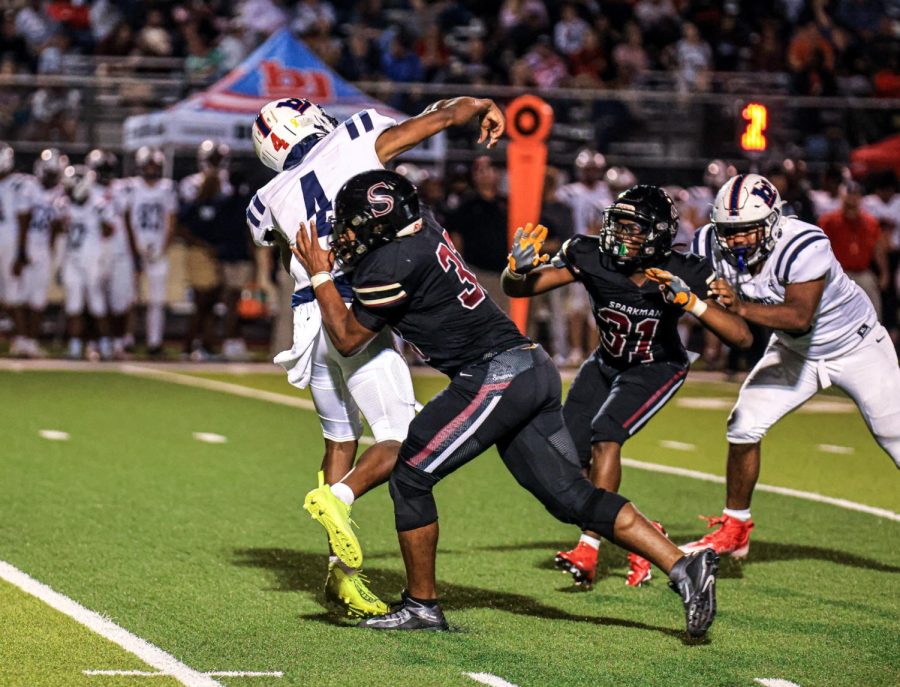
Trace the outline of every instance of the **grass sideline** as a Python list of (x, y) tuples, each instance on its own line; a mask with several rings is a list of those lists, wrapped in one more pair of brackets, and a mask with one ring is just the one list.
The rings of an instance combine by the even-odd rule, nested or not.
[[(755, 678), (782, 678), (802, 685), (898, 684), (898, 579), (897, 523), (783, 496), (758, 494), (753, 505), (758, 524), (747, 563), (726, 562), (720, 584), (720, 615), (707, 643), (686, 643), (678, 600), (658, 578), (641, 591), (624, 587), (624, 553), (604, 544), (604, 578), (592, 593), (575, 593), (550, 563), (554, 551), (575, 541), (572, 529), (555, 522), (507, 474), (494, 453), (483, 456), (436, 488), (442, 528), (438, 573), (447, 613), (457, 631), (445, 636), (386, 636), (357, 631), (325, 612), (319, 601), (325, 563), (323, 534), (298, 510), (301, 497), (312, 484), (322, 446), (313, 412), (113, 373), (0, 372), (0, 396), (8, 410), (0, 430), (2, 483), (7, 485), (0, 510), (0, 557), (174, 655), (197, 670), (281, 670), (284, 678), (217, 678), (225, 685), (474, 685), (464, 672), (489, 672), (517, 685), (647, 684), (752, 685)], [(762, 480), (899, 510), (895, 471), (854, 413), (821, 417), (794, 413), (767, 439)], [(15, 629), (0, 644), (0, 685), (176, 685), (170, 678), (84, 676), (84, 669), (141, 669), (141, 662), (10, 586), (0, 583), (0, 622)], [(631, 457), (721, 474), (724, 458), (724, 412), (689, 410), (670, 404), (625, 450)], [(697, 512), (715, 513), (721, 505), (723, 486), (626, 469), (623, 490), (649, 514), (662, 519), (677, 542), (700, 533)], [(381, 488), (355, 505), (374, 589), (390, 596), (403, 584), (388, 494)], [(227, 380), (291, 395), (281, 377), (248, 375)], [(680, 395), (726, 395), (733, 387), (688, 384)], [(202, 444), (191, 437), (198, 430), (226, 435), (224, 445)], [(438, 377), (416, 379), (422, 400), (443, 384)], [(66, 430), (71, 440), (51, 443), (37, 436), (40, 429)], [(852, 455), (825, 454), (814, 449), (824, 442), (855, 448)], [(696, 444), (695, 452), (662, 448), (661, 440)]]

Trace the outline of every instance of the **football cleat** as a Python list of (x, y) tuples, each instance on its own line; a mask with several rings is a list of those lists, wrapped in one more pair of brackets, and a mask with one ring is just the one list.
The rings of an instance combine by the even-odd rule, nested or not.
[(669, 574), (670, 580), (669, 586), (681, 596), (684, 605), (687, 633), (693, 637), (700, 637), (704, 635), (713, 622), (716, 612), (716, 576), (719, 564), (719, 557), (711, 548), (687, 555), (677, 561)]
[(749, 537), (754, 525), (753, 520), (742, 521), (726, 515), (716, 517), (699, 516), (708, 522), (708, 529), (719, 524), (720, 528), (696, 541), (685, 544), (679, 547), (684, 553), (690, 553), (709, 548), (713, 549), (717, 554), (728, 554), (733, 558), (740, 559), (747, 556), (749, 549)]
[(596, 577), (598, 550), (584, 542), (579, 542), (575, 548), (569, 551), (558, 552), (554, 559), (555, 565), (564, 572), (572, 575), (576, 586), (583, 586), (588, 589), (592, 587)]
[(353, 523), (350, 517), (350, 508), (334, 495), (329, 485), (324, 484), (323, 473), (319, 472), (319, 486), (308, 493), (305, 498), (303, 508), (310, 513), (311, 517), (322, 525), (326, 530), (332, 551), (340, 560), (345, 565), (351, 568), (362, 568), (363, 554), (360, 544), (356, 535), (353, 531)]
[[(639, 587), (645, 582), (649, 581), (652, 577), (650, 561), (638, 554), (632, 552), (628, 554), (629, 571), (626, 580), (626, 586)], [(652, 525), (665, 536), (667, 536), (666, 531), (659, 522), (652, 521)]]
[(367, 585), (368, 579), (359, 571), (348, 571), (340, 562), (331, 562), (329, 566), (328, 574), (325, 584), (325, 598), (330, 603), (344, 608), (349, 616), (375, 616), (389, 613), (389, 607), (374, 594), (369, 589)]
[(409, 597), (405, 589), (401, 594), (401, 602), (393, 608), (392, 612), (366, 619), (358, 623), (357, 627), (380, 630), (410, 630), (443, 631), (449, 630), (449, 626), (439, 605), (435, 604), (430, 606), (414, 600)]

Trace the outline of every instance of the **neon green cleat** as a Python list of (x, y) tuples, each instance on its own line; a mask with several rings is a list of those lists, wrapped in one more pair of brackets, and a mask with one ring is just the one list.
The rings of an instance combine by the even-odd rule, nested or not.
[(324, 484), (322, 473), (319, 473), (319, 487), (311, 491), (306, 495), (303, 508), (310, 513), (311, 517), (322, 525), (326, 530), (332, 551), (345, 565), (351, 568), (361, 568), (363, 560), (363, 553), (357, 537), (353, 530), (353, 524), (350, 518), (350, 508), (333, 494), (329, 485)]
[(328, 575), (325, 584), (325, 596), (327, 601), (345, 608), (348, 616), (373, 616), (385, 614), (389, 612), (388, 606), (369, 590), (366, 584), (367, 579), (360, 571), (348, 573), (340, 563), (330, 563)]

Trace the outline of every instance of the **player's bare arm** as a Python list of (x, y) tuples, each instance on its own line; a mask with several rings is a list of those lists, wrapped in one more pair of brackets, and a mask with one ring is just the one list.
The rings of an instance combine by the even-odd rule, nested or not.
[(376, 153), (382, 163), (386, 163), (430, 137), (451, 127), (464, 125), (474, 118), (478, 118), (480, 127), (479, 143), (485, 143), (487, 148), (493, 148), (505, 130), (505, 119), (503, 113), (492, 100), (467, 97), (459, 97), (448, 100), (440, 100), (428, 106), (422, 113), (384, 131), (378, 138), (375, 145)]
[(505, 294), (514, 297), (529, 297), (550, 291), (575, 281), (574, 277), (568, 269), (547, 265), (550, 256), (542, 251), (548, 232), (547, 228), (539, 224), (535, 226), (529, 223), (523, 227), (519, 227), (515, 233), (511, 250), (508, 259), (509, 264), (502, 274), (501, 284)]
[(814, 280), (786, 285), (784, 303), (780, 304), (764, 304), (751, 302), (740, 299), (728, 283), (724, 279), (716, 280), (711, 286), (710, 291), (724, 308), (753, 323), (771, 328), (788, 332), (805, 332), (809, 330), (823, 293), (825, 286), (825, 277)]
[(657, 283), (664, 297), (668, 302), (678, 305), (688, 313), (693, 314), (703, 325), (730, 346), (745, 349), (752, 345), (753, 338), (746, 321), (741, 317), (721, 306), (712, 295), (703, 301), (699, 300), (684, 280), (663, 269), (649, 268), (643, 271), (649, 279)]
[(335, 259), (333, 251), (323, 249), (316, 237), (315, 222), (311, 220), (309, 230), (302, 221), (298, 229), (292, 251), (309, 275), (321, 312), (324, 326), (334, 346), (342, 355), (349, 357), (360, 351), (378, 334), (361, 325), (353, 314), (352, 310), (347, 307), (334, 284), (331, 274)]

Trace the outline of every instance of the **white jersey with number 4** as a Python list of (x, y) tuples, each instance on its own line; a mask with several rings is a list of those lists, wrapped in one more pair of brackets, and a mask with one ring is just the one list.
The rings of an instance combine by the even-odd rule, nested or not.
[(740, 297), (757, 303), (784, 304), (786, 285), (825, 278), (825, 287), (809, 331), (799, 335), (777, 330), (774, 335), (784, 346), (806, 358), (815, 359), (830, 359), (843, 355), (857, 346), (878, 323), (874, 308), (865, 293), (847, 277), (834, 255), (829, 239), (821, 229), (792, 217), (786, 217), (774, 228), (776, 244), (757, 275), (741, 272), (726, 260), (709, 224), (698, 230), (693, 240), (691, 251), (708, 259), (718, 277), (726, 280)]
[[(381, 132), (397, 124), (394, 120), (379, 114), (371, 108), (355, 114), (318, 142), (305, 156), (299, 164), (280, 173), (254, 195), (247, 209), (247, 222), (254, 240), (259, 245), (272, 245), (272, 238), (268, 232), (277, 231), (292, 245), (300, 222), (304, 222), (309, 228), (310, 220), (314, 220), (321, 245), (326, 248), (332, 227), (328, 219), (334, 198), (343, 185), (352, 177), (362, 172), (383, 168), (375, 149), (375, 143)], [(296, 258), (292, 257), (291, 272), (298, 290), (309, 285), (309, 277)]]

